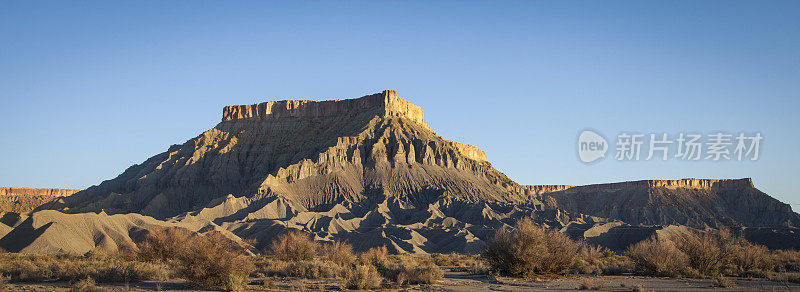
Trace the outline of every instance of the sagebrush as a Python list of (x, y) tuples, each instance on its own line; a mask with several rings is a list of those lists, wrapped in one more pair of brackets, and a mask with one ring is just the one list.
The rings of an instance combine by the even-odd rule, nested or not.
[(577, 258), (580, 245), (563, 234), (557, 231), (543, 228), (535, 225), (530, 219), (525, 218), (518, 221), (513, 230), (500, 229), (490, 240), (481, 255), (495, 272), (506, 275), (520, 277), (532, 277), (537, 275), (554, 274), (565, 274)]

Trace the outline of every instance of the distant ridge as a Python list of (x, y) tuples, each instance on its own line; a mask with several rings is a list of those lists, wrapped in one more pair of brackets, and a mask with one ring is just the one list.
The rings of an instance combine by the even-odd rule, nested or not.
[(68, 196), (80, 191), (76, 189), (33, 188), (16, 187), (0, 187), (0, 213), (6, 212), (23, 213), (29, 212), (39, 206), (58, 197)]

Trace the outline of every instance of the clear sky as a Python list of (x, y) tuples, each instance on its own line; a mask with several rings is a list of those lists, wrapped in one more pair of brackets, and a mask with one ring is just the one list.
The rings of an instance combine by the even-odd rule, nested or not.
[[(799, 174), (800, 76), (800, 1), (555, 1), (551, 2), (449, 1), (285, 1), (126, 1), (5, 1), (0, 4), (0, 111), (3, 142), (0, 146), (0, 186), (84, 188), (114, 177), (127, 168), (211, 128), (220, 121), (222, 106), (282, 99), (338, 99), (355, 97), (390, 89), (423, 108), (429, 125), (445, 138), (476, 145), (485, 150), (495, 167), (522, 184), (586, 184), (643, 179), (716, 178), (752, 177), (757, 187), (800, 210)], [(618, 162), (612, 156), (587, 166), (577, 159), (576, 140), (580, 130), (593, 128), (614, 142), (619, 132), (662, 133), (760, 132), (764, 136), (759, 161), (658, 161)]]

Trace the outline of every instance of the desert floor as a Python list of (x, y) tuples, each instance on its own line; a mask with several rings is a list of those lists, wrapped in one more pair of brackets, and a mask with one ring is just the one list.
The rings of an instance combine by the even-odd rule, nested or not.
[[(543, 278), (527, 280), (503, 277), (491, 277), (483, 275), (473, 275), (461, 272), (454, 272), (444, 268), (446, 272), (443, 280), (431, 285), (414, 285), (386, 288), (382, 291), (576, 291), (584, 283), (590, 283), (601, 291), (800, 291), (800, 284), (759, 279), (729, 278), (737, 283), (735, 288), (720, 288), (712, 286), (713, 279), (685, 279), (632, 276), (628, 275), (612, 276), (576, 275), (558, 278)], [(247, 287), (249, 291), (340, 291), (339, 281), (334, 279), (269, 278), (267, 285), (263, 285), (263, 279), (253, 279), (253, 283)], [(171, 290), (192, 291), (207, 291), (205, 290), (193, 290), (180, 282), (149, 282), (132, 283), (127, 286), (123, 284), (98, 284), (98, 287), (110, 291), (167, 291)], [(70, 283), (64, 282), (53, 282), (51, 283), (10, 283), (5, 286), (6, 291), (71, 291)]]

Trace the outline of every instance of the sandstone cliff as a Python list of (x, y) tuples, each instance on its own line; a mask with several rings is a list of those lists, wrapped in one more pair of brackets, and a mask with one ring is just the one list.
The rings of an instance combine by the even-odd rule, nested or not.
[(397, 96), (396, 90), (387, 90), (379, 94), (370, 95), (355, 99), (321, 101), (305, 100), (288, 100), (268, 102), (250, 105), (224, 106), (222, 121), (227, 121), (245, 119), (257, 119), (262, 120), (288, 118), (316, 118), (348, 115), (354, 112), (365, 111), (375, 111), (375, 115), (402, 117), (419, 124), (429, 129), (423, 118), (423, 112), (421, 108)]
[(24, 188), (0, 187), (0, 213), (8, 212), (21, 213), (25, 213), (29, 212), (37, 207), (58, 197), (62, 197), (71, 195), (81, 190), (69, 189), (57, 189), (35, 188)]

